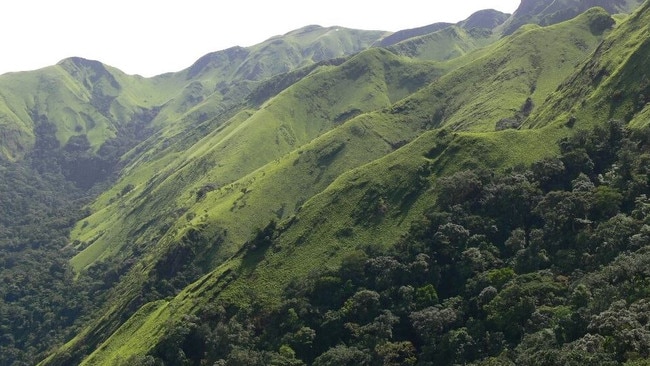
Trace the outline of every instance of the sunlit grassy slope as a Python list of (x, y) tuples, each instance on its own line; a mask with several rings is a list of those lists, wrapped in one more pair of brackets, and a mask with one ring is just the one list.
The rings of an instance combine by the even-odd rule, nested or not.
[(528, 113), (532, 113), (559, 84), (574, 71), (576, 66), (597, 46), (605, 29), (597, 30), (592, 29), (594, 24), (613, 22), (607, 13), (600, 9), (592, 9), (573, 20), (548, 27), (530, 25), (522, 28), (511, 36), (483, 49), (452, 61), (456, 64), (468, 63), (439, 79), (417, 94), (392, 107), (401, 113), (406, 111), (411, 116), (418, 114), (423, 118), (429, 117), (437, 124), (457, 130), (494, 131), (501, 120), (512, 120), (512, 127), (517, 127)]
[[(529, 98), (535, 103), (549, 93), (597, 43), (601, 35), (590, 32), (590, 24), (600, 17), (608, 17), (606, 13), (595, 10), (569, 22), (551, 27), (524, 30), (476, 55), (469, 55), (474, 61), (442, 77), (415, 95), (398, 101), (441, 73), (431, 64), (409, 62), (380, 49), (366, 51), (339, 66), (325, 66), (265, 103), (258, 109), (239, 113), (193, 145), (175, 153), (165, 150), (160, 159), (140, 160), (137, 166), (127, 168), (124, 179), (95, 203), (96, 213), (81, 223), (73, 236), (85, 249), (72, 260), (76, 268), (81, 269), (97, 260), (119, 253), (130, 237), (150, 241), (159, 236), (160, 227), (186, 225), (183, 214), (196, 218), (189, 224), (216, 216), (219, 229), (228, 228), (228, 243), (234, 246), (230, 251), (225, 244), (218, 249), (227, 254), (248, 237), (253, 229), (273, 217), (270, 212), (281, 212), (276, 218), (282, 219), (318, 190), (307, 190), (285, 202), (265, 192), (258, 198), (248, 192), (249, 181), (238, 181), (266, 164), (282, 157), (356, 115), (391, 106), (390, 110), (355, 130), (360, 142), (372, 141), (366, 135), (382, 137), (383, 129), (401, 126), (395, 137), (386, 138), (371, 146), (397, 146), (412, 139), (417, 131), (436, 126), (492, 132), (499, 119), (515, 116)], [(195, 209), (197, 191), (208, 186), (221, 192), (223, 198), (212, 208)], [(332, 158), (355, 144), (341, 138), (329, 147)], [(386, 154), (385, 148), (366, 156), (362, 151), (355, 152), (351, 161), (365, 162)], [(547, 48), (559, 39), (563, 40), (558, 50), (548, 53)], [(119, 194), (126, 184), (136, 188), (121, 198)], [(251, 215), (241, 215), (240, 206), (253, 208)], [(289, 179), (287, 187), (296, 186)], [(147, 217), (144, 222), (133, 217)], [(305, 179), (294, 179), (299, 184)], [(486, 79), (484, 74), (495, 75)], [(292, 191), (283, 186), (282, 191)]]
[(34, 130), (39, 123), (48, 122), (56, 125), (58, 142), (63, 146), (71, 136), (85, 134), (95, 151), (107, 140), (116, 136), (118, 130), (131, 123), (144, 119), (157, 129), (164, 129), (167, 136), (178, 132), (178, 127), (169, 127), (180, 120), (183, 127), (205, 121), (210, 116), (227, 113), (227, 109), (246, 95), (261, 80), (327, 59), (349, 55), (365, 49), (384, 36), (387, 32), (354, 30), (338, 27), (327, 28), (312, 26), (272, 38), (258, 45), (247, 48), (236, 47), (206, 55), (186, 70), (150, 78), (129, 75), (96, 61), (74, 58), (65, 59), (57, 65), (34, 71), (0, 75), (0, 145), (0, 157), (12, 160), (20, 159), (31, 150), (34, 143)]
[[(138, 252), (141, 258), (112, 290), (116, 296), (102, 314), (48, 362), (61, 362), (71, 355), (79, 355), (82, 345), (92, 345), (93, 352), (86, 360), (86, 364), (109, 364), (151, 351), (170, 324), (217, 297), (245, 304), (252, 295), (272, 306), (286, 283), (317, 268), (336, 267), (344, 253), (365, 245), (387, 246), (393, 244), (412, 222), (434, 203), (437, 178), (462, 169), (479, 167), (501, 169), (534, 161), (557, 153), (554, 142), (573, 131), (568, 125), (552, 123), (532, 129), (506, 129), (496, 132), (497, 122), (507, 117), (523, 122), (527, 115), (541, 115), (546, 98), (588, 57), (612, 57), (612, 67), (618, 69), (642, 48), (621, 59), (610, 52), (621, 52), (619, 43), (609, 51), (595, 50), (601, 38), (607, 36), (605, 44), (647, 23), (647, 7), (613, 30), (593, 26), (613, 23), (607, 14), (597, 8), (571, 21), (548, 27), (529, 26), (494, 44), (445, 63), (415, 62), (380, 49), (366, 51), (341, 63), (325, 64), (309, 69), (288, 88), (261, 101), (250, 102), (194, 143), (174, 139), (170, 146), (183, 141), (185, 149), (165, 147), (135, 156), (118, 183), (93, 205), (94, 214), (78, 225), (73, 237), (90, 245), (72, 261), (79, 270), (98, 260), (129, 257)], [(145, 305), (125, 323), (121, 319), (141, 292), (141, 287), (161, 257), (180, 245), (190, 232), (199, 231), (203, 238), (196, 263), (212, 271), (173, 298)], [(280, 221), (280, 234), (273, 247), (252, 259), (238, 249), (271, 219)], [(162, 134), (144, 143), (156, 146), (165, 142)], [(522, 108), (530, 97), (530, 109)]]
[[(212, 216), (218, 218), (219, 226), (229, 228), (228, 242), (239, 243), (247, 238), (253, 228), (267, 220), (271, 210), (280, 210), (279, 218), (291, 213), (297, 206), (298, 195), (291, 203), (280, 200), (275, 208), (272, 196), (253, 198), (260, 201), (248, 202), (249, 207), (258, 207), (252, 215), (244, 215), (239, 211), (257, 192), (249, 194), (248, 182), (256, 180), (255, 176), (245, 177), (258, 169), (281, 158), (326, 132), (363, 113), (387, 107), (396, 100), (414, 90), (439, 73), (434, 65), (406, 60), (379, 49), (375, 49), (362, 53), (336, 68), (327, 67), (308, 76), (266, 102), (258, 109), (241, 112), (210, 133), (186, 150), (175, 154), (163, 154), (160, 159), (138, 160), (136, 165), (128, 167), (122, 180), (95, 203), (96, 213), (82, 223), (72, 236), (76, 239), (91, 244), (73, 259), (73, 263), (79, 270), (96, 260), (118, 253), (129, 237), (152, 238), (140, 231), (143, 223), (136, 217), (148, 217), (145, 230), (160, 231), (160, 225), (170, 224), (178, 220), (185, 226), (188, 221), (178, 215), (198, 215), (195, 221), (206, 220), (204, 212), (215, 211)], [(198, 208), (197, 192), (207, 185), (224, 197), (216, 207)], [(331, 147), (321, 147), (321, 163), (342, 148), (341, 142), (335, 142)], [(318, 186), (308, 186), (302, 195), (302, 200), (307, 199)], [(120, 196), (121, 189), (129, 184), (135, 188), (127, 194)], [(281, 190), (290, 191), (294, 184), (288, 182)], [(397, 75), (408, 76), (412, 74), (412, 80), (400, 79)], [(357, 159), (364, 161), (363, 154), (359, 153)], [(259, 209), (269, 204), (268, 209)]]
[(170, 97), (169, 88), (157, 86), (154, 81), (128, 75), (97, 62), (78, 58), (71, 58), (62, 61), (57, 65), (31, 72), (11, 73), (0, 76), (0, 129), (4, 137), (0, 142), (4, 158), (15, 159), (20, 158), (31, 149), (34, 142), (34, 129), (37, 124), (48, 121), (57, 127), (57, 138), (62, 146), (73, 135), (86, 134), (91, 145), (96, 149), (105, 141), (115, 136), (117, 129), (130, 122), (138, 115)]
[(564, 82), (526, 122), (526, 127), (538, 127), (553, 123), (587, 127), (592, 122), (604, 119), (615, 119), (627, 122), (632, 126), (642, 126), (648, 123), (647, 103), (650, 102), (650, 83), (646, 63), (650, 55), (650, 42), (648, 35), (650, 28), (649, 4), (647, 2), (632, 15), (629, 20), (620, 24), (616, 32), (602, 43), (591, 57), (580, 64), (573, 75)]

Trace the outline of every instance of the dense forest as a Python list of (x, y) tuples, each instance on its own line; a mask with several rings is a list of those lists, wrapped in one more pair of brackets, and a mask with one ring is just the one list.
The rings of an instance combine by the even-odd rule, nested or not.
[(2, 178), (0, 182), (1, 209), (0, 222), (0, 294), (0, 325), (2, 336), (0, 343), (3, 365), (11, 365), (15, 360), (21, 364), (34, 364), (42, 353), (66, 338), (61, 330), (69, 327), (90, 304), (91, 299), (79, 283), (74, 281), (74, 275), (68, 263), (70, 255), (65, 249), (71, 227), (81, 218), (81, 204), (87, 199), (82, 191), (53, 172), (41, 174), (28, 164), (1, 164)]
[(106, 299), (105, 291), (110, 283), (100, 263), (78, 278), (68, 262), (76, 250), (69, 245), (70, 230), (89, 213), (83, 208), (112, 181), (120, 166), (119, 157), (146, 135), (147, 129), (137, 123), (104, 143), (97, 154), (92, 153), (86, 135), (73, 138), (62, 148), (55, 136), (57, 127), (44, 117), (36, 129), (36, 140), (32, 153), (20, 162), (10, 162), (0, 159), (0, 301), (0, 365), (32, 365), (42, 359), (46, 353), (70, 337)]
[[(338, 270), (319, 271), (291, 283), (284, 291), (282, 304), (270, 312), (262, 300), (244, 308), (224, 301), (204, 306), (197, 316), (186, 316), (175, 324), (152, 354), (125, 359), (123, 364), (162, 365), (446, 365), (463, 364), (486, 365), (615, 365), (625, 362), (641, 366), (650, 355), (650, 283), (648, 279), (650, 264), (650, 132), (627, 130), (622, 123), (613, 121), (589, 131), (582, 131), (560, 142), (561, 156), (499, 173), (482, 169), (465, 170), (441, 179), (437, 187), (439, 202), (390, 249), (381, 252), (369, 242), (365, 249), (347, 254)], [(274, 245), (276, 225), (272, 222), (247, 244), (248, 256), (259, 256)]]

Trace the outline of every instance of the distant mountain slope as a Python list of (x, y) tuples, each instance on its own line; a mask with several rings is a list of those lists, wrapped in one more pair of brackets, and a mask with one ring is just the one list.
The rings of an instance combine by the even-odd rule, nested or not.
[(214, 74), (214, 70), (220, 70), (221, 81), (241, 80), (256, 81), (262, 80), (272, 76), (288, 72), (297, 68), (321, 61), (354, 54), (369, 47), (390, 32), (358, 30), (341, 27), (323, 27), (316, 25), (311, 25), (287, 33), (283, 35), (273, 37), (259, 44), (246, 48), (236, 47), (228, 50), (215, 52), (204, 56), (187, 69), (181, 72), (189, 79), (202, 79), (202, 75), (209, 77)]
[(445, 75), (416, 94), (394, 105), (393, 109), (399, 113), (430, 119), (435, 125), (464, 130), (485, 131), (516, 127), (562, 82), (587, 55), (595, 49), (602, 38), (603, 28), (595, 32), (594, 25), (612, 26), (614, 22), (604, 10), (595, 8), (570, 21), (547, 27), (531, 25), (524, 27), (511, 36), (476, 52), (452, 61), (463, 66)]
[[(97, 150), (106, 141), (116, 136), (117, 131), (120, 127), (133, 121), (151, 118), (145, 116), (158, 103), (162, 103), (169, 95), (163, 87), (153, 95), (154, 83), (141, 78), (126, 75), (118, 70), (106, 66), (98, 62), (77, 58), (71, 58), (62, 61), (57, 65), (31, 72), (11, 73), (0, 76), (0, 107), (1, 133), (6, 137), (0, 141), (0, 148), (4, 153), (2, 158), (19, 159), (29, 152), (34, 142), (34, 129), (40, 123), (52, 123), (56, 128), (56, 134), (61, 146), (65, 144), (71, 136), (85, 134), (93, 148)], [(138, 92), (151, 93), (146, 102), (143, 97), (137, 97)]]
[(583, 62), (572, 76), (566, 80), (526, 122), (526, 127), (538, 127), (553, 123), (582, 126), (604, 119), (615, 119), (641, 126), (647, 123), (648, 107), (650, 88), (646, 64), (650, 53), (650, 41), (647, 36), (650, 29), (650, 18), (649, 14), (650, 4), (646, 3), (625, 22), (620, 25), (617, 30), (600, 45), (591, 57)]
[(435, 32), (453, 25), (453, 23), (438, 22), (433, 24), (411, 29), (401, 30), (389, 35), (382, 39), (377, 43), (378, 46), (387, 47), (408, 39), (424, 35)]
[(30, 72), (11, 73), (0, 76), (0, 135), (4, 137), (0, 142), (0, 151), (6, 159), (19, 159), (29, 152), (34, 142), (34, 127), (45, 118), (56, 127), (56, 134), (61, 146), (65, 145), (71, 136), (86, 135), (95, 151), (127, 125), (134, 123), (150, 123), (156, 129), (187, 114), (193, 122), (204, 120), (207, 113), (214, 114), (225, 106), (203, 105), (199, 112), (191, 110), (209, 96), (225, 101), (243, 98), (258, 81), (320, 61), (356, 53), (368, 47), (384, 36), (387, 32), (353, 30), (340, 27), (325, 28), (317, 26), (310, 26), (268, 40), (258, 45), (247, 48), (236, 47), (204, 56), (188, 69), (151, 78), (127, 75), (118, 70), (95, 61), (73, 58), (61, 61), (58, 65)]
[[(437, 23), (429, 27), (421, 28), (422, 32), (407, 33), (412, 37), (404, 37), (398, 42), (391, 43), (389, 49), (399, 54), (420, 59), (442, 61), (449, 60), (466, 54), (472, 51), (490, 44), (499, 39), (500, 35), (492, 31), (508, 19), (508, 15), (494, 10), (483, 10), (473, 14), (467, 19), (456, 24), (445, 26)], [(424, 30), (432, 30), (425, 34)]]
[(625, 13), (629, 13), (637, 8), (644, 0), (522, 0), (521, 4), (508, 21), (504, 24), (503, 31), (504, 34), (511, 34), (524, 24), (538, 24), (544, 26), (558, 23), (572, 18), (592, 7), (603, 7), (609, 14)]

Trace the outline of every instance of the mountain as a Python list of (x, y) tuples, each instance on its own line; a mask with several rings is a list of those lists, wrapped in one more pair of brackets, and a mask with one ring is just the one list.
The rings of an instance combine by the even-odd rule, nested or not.
[(112, 138), (125, 126), (132, 123), (159, 126), (170, 120), (177, 120), (197, 106), (194, 118), (200, 117), (201, 108), (217, 113), (204, 99), (210, 95), (214, 99), (242, 98), (257, 81), (317, 62), (351, 54), (366, 48), (383, 36), (385, 32), (352, 30), (339, 27), (325, 28), (317, 26), (309, 26), (269, 40), (249, 48), (236, 47), (206, 55), (189, 68), (176, 73), (171, 73), (148, 79), (136, 76), (130, 76), (96, 61), (73, 58), (67, 59), (54, 66), (33, 72), (4, 74), (0, 79), (3, 103), (1, 108), (2, 134), (8, 138), (2, 140), (3, 157), (12, 160), (19, 159), (34, 145), (34, 126), (44, 121), (56, 125), (58, 142), (64, 146), (71, 136), (86, 135), (93, 149), (97, 151), (103, 143)]
[(540, 1), (534, 0), (523, 0), (518, 8), (513, 14), (511, 18), (504, 24), (503, 34), (511, 34), (524, 24), (538, 24), (543, 26), (558, 23), (572, 18), (590, 8), (597, 7), (603, 7), (609, 14), (628, 13), (637, 8), (644, 1), (640, 0), (616, 0), (612, 1), (604, 0), (589, 0), (585, 1), (565, 0), (544, 0)]
[(451, 23), (440, 22), (420, 27), (398, 31), (385, 37), (379, 41), (378, 45), (383, 47), (387, 47), (408, 39), (432, 33), (448, 27), (454, 25)]
[[(585, 2), (523, 3), (512, 16), (486, 9), (457, 24), (440, 24), (396, 33), (307, 26), (248, 48), (237, 47), (208, 54), (183, 71), (146, 78), (127, 75), (98, 61), (70, 58), (46, 69), (0, 76), (2, 170), (11, 184), (0, 185), (3, 212), (18, 214), (0, 221), (2, 293), (3, 326), (12, 336), (2, 338), (2, 352), (10, 362), (53, 364), (333, 364), (378, 364), (528, 362), (534, 349), (555, 364), (565, 364), (567, 355), (586, 363), (581, 341), (593, 343), (600, 361), (631, 361), (647, 356), (642, 344), (628, 341), (626, 329), (645, 335), (642, 313), (646, 294), (624, 286), (599, 301), (597, 293), (621, 261), (643, 263), (647, 221), (643, 194), (650, 194), (643, 171), (647, 117), (645, 76), (650, 8), (648, 1), (629, 16), (610, 14), (632, 10), (636, 2), (610, 2), (608, 7), (582, 8)], [(628, 325), (597, 326), (606, 316)], [(26, 267), (33, 276), (20, 275), (20, 287), (10, 281)], [(48, 258), (47, 271), (39, 272), (38, 258)], [(617, 305), (630, 320), (610, 314)], [(37, 333), (49, 335), (40, 345), (32, 341)], [(646, 280), (640, 264), (635, 282)], [(57, 200), (43, 198), (59, 190)]]
[(495, 29), (508, 19), (508, 15), (494, 10), (483, 10), (473, 14), (467, 19), (456, 24), (437, 23), (429, 26), (396, 33), (383, 39), (381, 45), (387, 46), (395, 52), (405, 56), (430, 60), (443, 61), (453, 59), (494, 42), (498, 39), (499, 35), (494, 33)]
[[(631, 21), (619, 25), (618, 37), (610, 37), (600, 45), (592, 57), (582, 63), (574, 74), (568, 79), (551, 95), (540, 112), (532, 115), (526, 123), (531, 126), (539, 126), (549, 123), (586, 123), (604, 117), (611, 119), (622, 120), (633, 125), (642, 126), (646, 124), (647, 108), (648, 83), (646, 74), (642, 72), (645, 58), (649, 53), (648, 42), (645, 36), (645, 27), (639, 27), (638, 23)], [(642, 19), (643, 10), (647, 10), (647, 4), (644, 4), (634, 20)]]

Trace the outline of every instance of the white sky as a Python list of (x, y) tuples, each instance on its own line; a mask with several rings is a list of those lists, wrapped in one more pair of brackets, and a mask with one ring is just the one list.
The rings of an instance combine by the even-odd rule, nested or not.
[(204, 54), (237, 45), (248, 46), (261, 42), (269, 38), (310, 24), (393, 31), (422, 26), (437, 22), (455, 22), (465, 19), (475, 11), (489, 8), (511, 13), (517, 8), (521, 0), (374, 0), (321, 0), (317, 2), (289, 0), (228, 0), (224, 1), (192, 0), (115, 0), (111, 1), (77, 0), (5, 0), (0, 7), (0, 72), (32, 70), (54, 64), (67, 57), (76, 56), (97, 60), (120, 69), (127, 73), (148, 76), (184, 69)]

